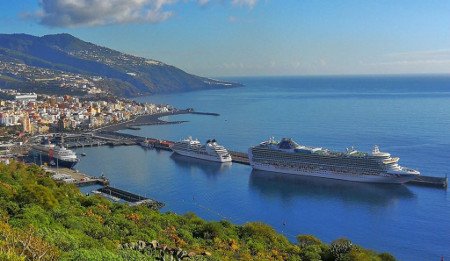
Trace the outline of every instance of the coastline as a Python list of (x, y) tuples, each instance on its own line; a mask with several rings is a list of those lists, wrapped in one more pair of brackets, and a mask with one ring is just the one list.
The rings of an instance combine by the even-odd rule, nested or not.
[(107, 126), (98, 128), (92, 131), (97, 132), (105, 131), (108, 132), (113, 132), (129, 128), (133, 126), (155, 125), (172, 124), (177, 124), (182, 123), (188, 121), (165, 121), (160, 119), (161, 117), (173, 115), (189, 114), (193, 111), (186, 109), (184, 110), (176, 110), (168, 112), (158, 113), (154, 114), (140, 115), (133, 119), (128, 121), (119, 123), (112, 125)]

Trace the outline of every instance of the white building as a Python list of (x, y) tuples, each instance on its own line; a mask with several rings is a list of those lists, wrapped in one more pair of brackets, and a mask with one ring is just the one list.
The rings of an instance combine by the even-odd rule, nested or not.
[(37, 99), (37, 94), (35, 93), (28, 93), (20, 94), (22, 93), (18, 93), (15, 95), (15, 99), (16, 101), (27, 102), (35, 102)]

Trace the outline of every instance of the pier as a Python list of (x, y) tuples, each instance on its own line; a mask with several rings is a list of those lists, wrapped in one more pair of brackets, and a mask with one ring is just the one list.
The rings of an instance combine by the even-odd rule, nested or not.
[(101, 188), (97, 189), (97, 191), (105, 195), (107, 195), (111, 197), (117, 198), (127, 202), (129, 205), (134, 206), (141, 205), (145, 205), (153, 209), (158, 209), (163, 208), (164, 204), (155, 200), (144, 197), (130, 192), (115, 188), (108, 186), (106, 186)]
[(109, 185), (109, 181), (106, 177), (102, 176), (98, 177), (93, 177), (85, 174), (73, 169), (65, 168), (55, 168), (51, 167), (43, 166), (44, 170), (52, 174), (52, 178), (56, 181), (74, 184), (79, 187), (94, 185), (100, 185), (105, 186)]
[(448, 178), (446, 177), (440, 177), (424, 176), (420, 176), (415, 179), (407, 183), (410, 184), (424, 186), (436, 187), (447, 188), (448, 186)]
[(250, 165), (249, 159), (247, 154), (242, 152), (230, 151), (229, 152), (231, 156), (233, 162), (246, 165)]

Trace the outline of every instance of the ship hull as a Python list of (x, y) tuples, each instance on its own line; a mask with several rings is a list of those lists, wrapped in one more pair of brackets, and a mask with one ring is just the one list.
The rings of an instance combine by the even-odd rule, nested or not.
[(43, 152), (36, 151), (32, 151), (30, 155), (30, 160), (37, 164), (43, 164), (45, 163), (51, 166), (57, 167), (72, 168), (78, 163), (78, 159), (77, 161), (70, 161), (57, 158), (54, 157), (50, 158), (49, 155)]
[(199, 154), (195, 154), (190, 151), (179, 150), (175, 149), (172, 148), (172, 151), (178, 154), (189, 157), (199, 159), (217, 162), (223, 163), (227, 162), (231, 162), (231, 156), (229, 160), (225, 159), (222, 159), (215, 156), (209, 155)]
[(385, 175), (380, 174), (380, 175), (350, 174), (348, 174), (326, 170), (319, 170), (315, 171), (311, 170), (307, 171), (265, 164), (261, 164), (253, 162), (251, 162), (253, 169), (272, 172), (280, 173), (285, 174), (307, 176), (324, 178), (357, 182), (374, 183), (380, 183), (401, 184), (405, 183), (414, 179), (418, 175), (404, 175), (396, 176), (387, 174)]

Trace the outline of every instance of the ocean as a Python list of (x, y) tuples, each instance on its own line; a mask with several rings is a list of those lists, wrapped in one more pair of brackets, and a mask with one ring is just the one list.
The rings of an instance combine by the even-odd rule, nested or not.
[[(293, 241), (298, 234), (312, 234), (326, 242), (345, 236), (361, 246), (384, 252), (390, 252), (400, 260), (431, 260), (450, 259), (450, 198), (446, 189), (401, 185), (366, 184), (283, 175), (252, 171), (250, 166), (235, 164), (221, 164), (196, 160), (174, 155), (167, 151), (147, 150), (137, 146), (125, 147), (100, 147), (79, 149), (87, 154), (75, 168), (92, 175), (106, 174), (113, 186), (157, 199), (167, 204), (163, 210), (179, 213), (193, 212), (208, 220), (226, 219), (239, 224), (254, 221), (261, 221), (269, 224)], [(170, 104), (178, 108), (193, 108), (197, 111), (219, 113), (221, 116), (191, 115), (164, 116), (165, 120), (185, 120), (189, 122), (171, 125), (144, 126), (139, 130), (127, 130), (122, 132), (148, 137), (176, 140), (191, 136), (203, 141), (214, 138), (230, 150), (243, 151), (269, 138), (291, 137), (299, 143), (342, 151), (352, 146), (361, 151), (370, 151), (374, 145), (400, 158), (400, 165), (420, 170), (422, 175), (445, 176), (449, 173), (450, 149), (450, 76), (383, 76), (331, 77), (271, 77), (226, 79), (243, 83), (245, 87), (229, 89), (212, 90), (140, 97), (139, 101)]]

